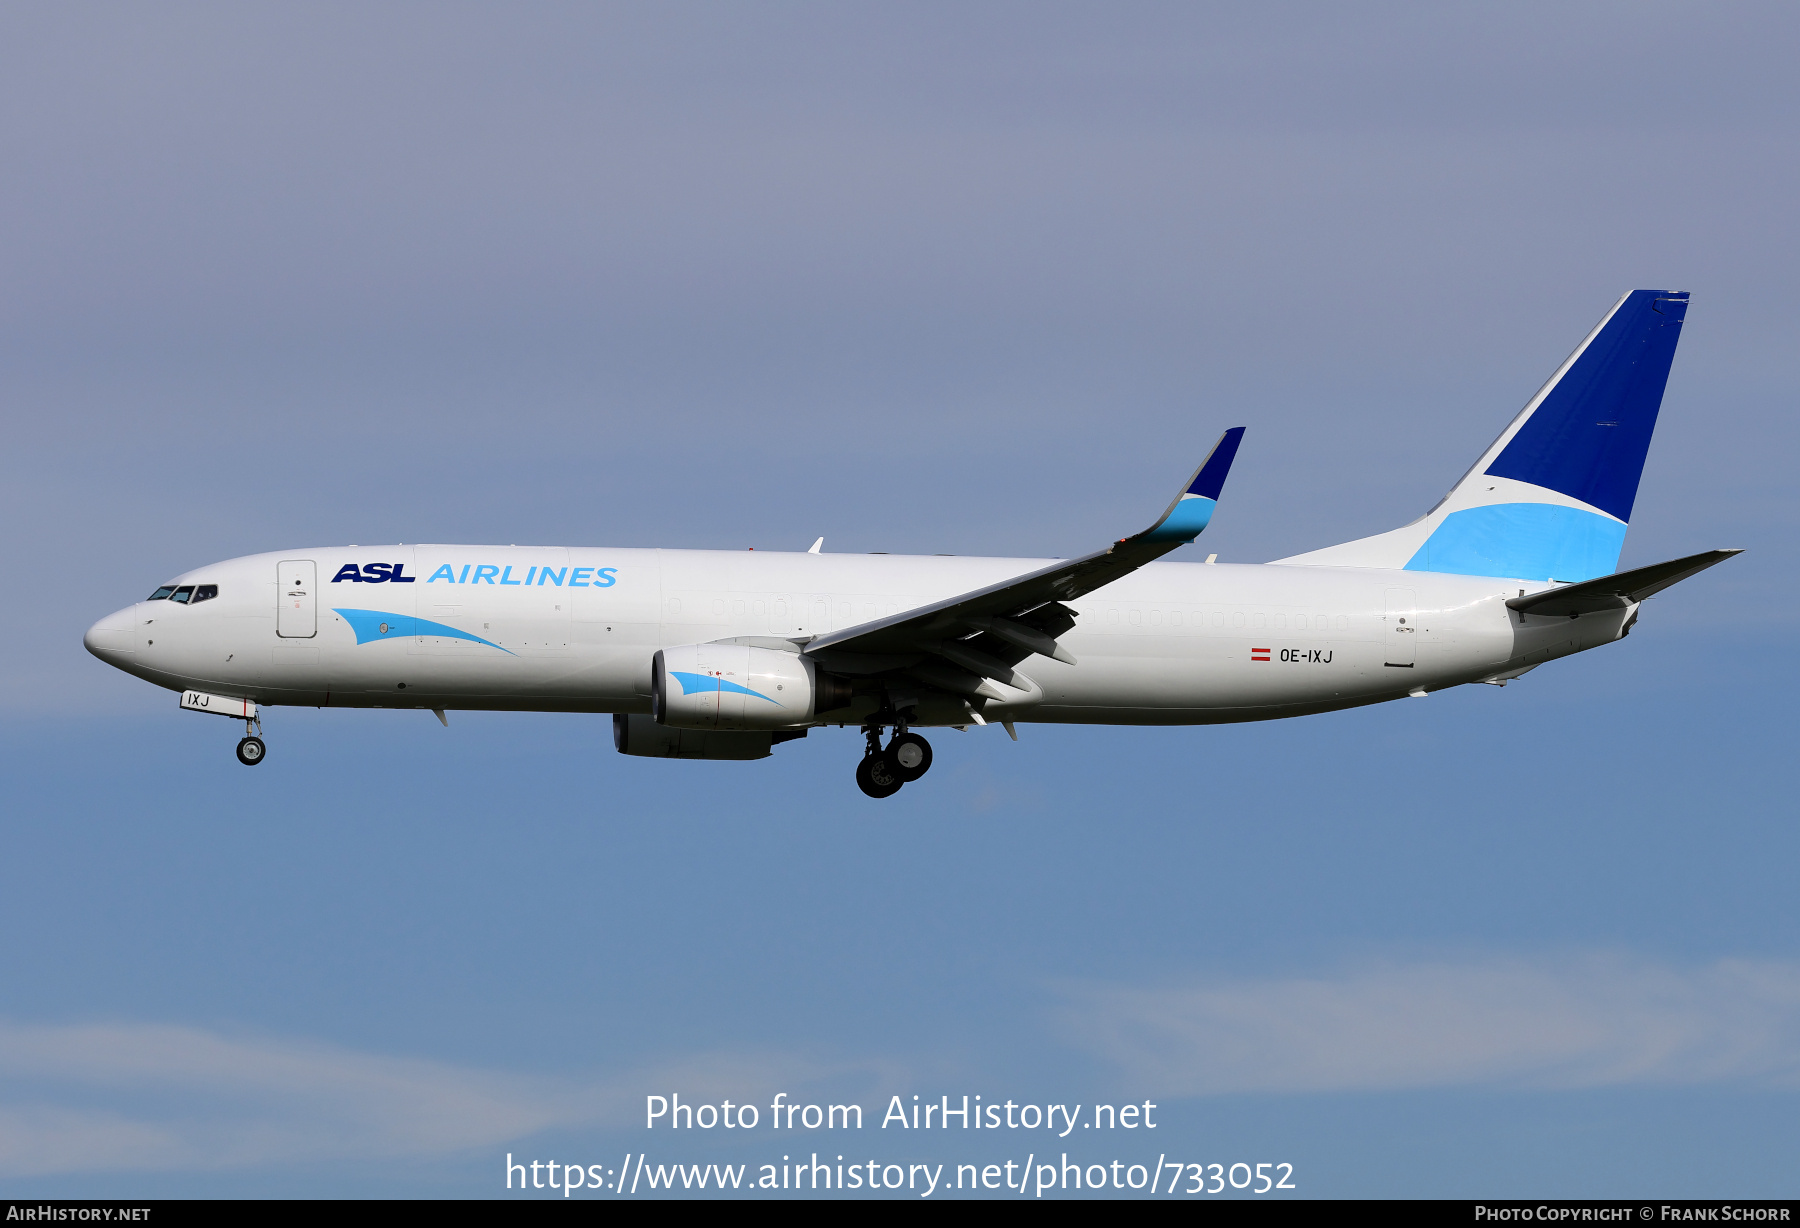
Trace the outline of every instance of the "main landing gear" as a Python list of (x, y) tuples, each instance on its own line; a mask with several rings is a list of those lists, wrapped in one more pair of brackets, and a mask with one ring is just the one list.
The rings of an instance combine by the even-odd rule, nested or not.
[(870, 797), (883, 798), (893, 795), (906, 783), (921, 778), (933, 762), (931, 747), (923, 737), (907, 731), (904, 720), (895, 720), (896, 731), (884, 749), (881, 744), (881, 735), (885, 722), (878, 718), (862, 728), (868, 744), (865, 755), (856, 770), (857, 785)]
[(246, 721), (246, 735), (237, 745), (236, 752), (239, 762), (247, 766), (256, 766), (262, 762), (266, 754), (266, 747), (261, 735), (260, 720)]

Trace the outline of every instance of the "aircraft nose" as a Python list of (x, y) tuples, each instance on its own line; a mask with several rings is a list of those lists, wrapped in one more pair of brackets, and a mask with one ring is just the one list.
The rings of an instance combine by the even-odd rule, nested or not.
[(90, 653), (109, 664), (118, 665), (136, 653), (136, 630), (128, 608), (109, 615), (96, 622), (84, 635), (84, 645)]

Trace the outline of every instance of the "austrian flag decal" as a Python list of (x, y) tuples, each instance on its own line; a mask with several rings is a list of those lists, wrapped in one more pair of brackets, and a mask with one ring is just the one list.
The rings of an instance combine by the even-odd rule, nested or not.
[(1265, 647), (1261, 648), (1252, 647), (1251, 652), (1253, 661), (1268, 662), (1271, 660), (1270, 654), (1271, 649)]

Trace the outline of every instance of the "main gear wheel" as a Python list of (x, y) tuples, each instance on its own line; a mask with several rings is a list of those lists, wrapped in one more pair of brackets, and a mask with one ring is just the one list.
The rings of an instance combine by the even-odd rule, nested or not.
[(926, 774), (932, 763), (932, 749), (926, 739), (912, 732), (899, 732), (891, 739), (884, 752), (904, 782), (912, 782)]
[(865, 756), (856, 769), (856, 781), (864, 793), (873, 798), (886, 798), (899, 791), (906, 779), (887, 752), (878, 750)]

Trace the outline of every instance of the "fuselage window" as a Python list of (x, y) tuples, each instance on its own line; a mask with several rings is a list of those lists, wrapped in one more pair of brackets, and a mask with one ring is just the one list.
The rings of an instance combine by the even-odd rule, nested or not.
[(1336, 619), (1336, 627), (1339, 632), (1347, 631), (1348, 627), (1348, 620), (1347, 616), (1339, 615)]
[(168, 599), (175, 591), (175, 586), (159, 586), (147, 600), (154, 601)]
[(1150, 621), (1151, 625), (1161, 625), (1162, 621), (1162, 612), (1159, 610), (1152, 610), (1150, 613)]
[(197, 603), (213, 599), (218, 596), (218, 585), (201, 585), (196, 587), (190, 603)]
[(1245, 626), (1246, 617), (1245, 612), (1241, 611), (1234, 611), (1232, 616), (1234, 628), (1241, 628)]
[(1224, 627), (1224, 612), (1220, 610), (1214, 610), (1211, 614), (1211, 622), (1214, 627)]
[(194, 590), (194, 586), (186, 585), (176, 589), (169, 599), (177, 603), (187, 603), (190, 599)]
[(1131, 625), (1136, 626), (1141, 625), (1142, 617), (1141, 611), (1135, 609), (1128, 612), (1128, 619)]

